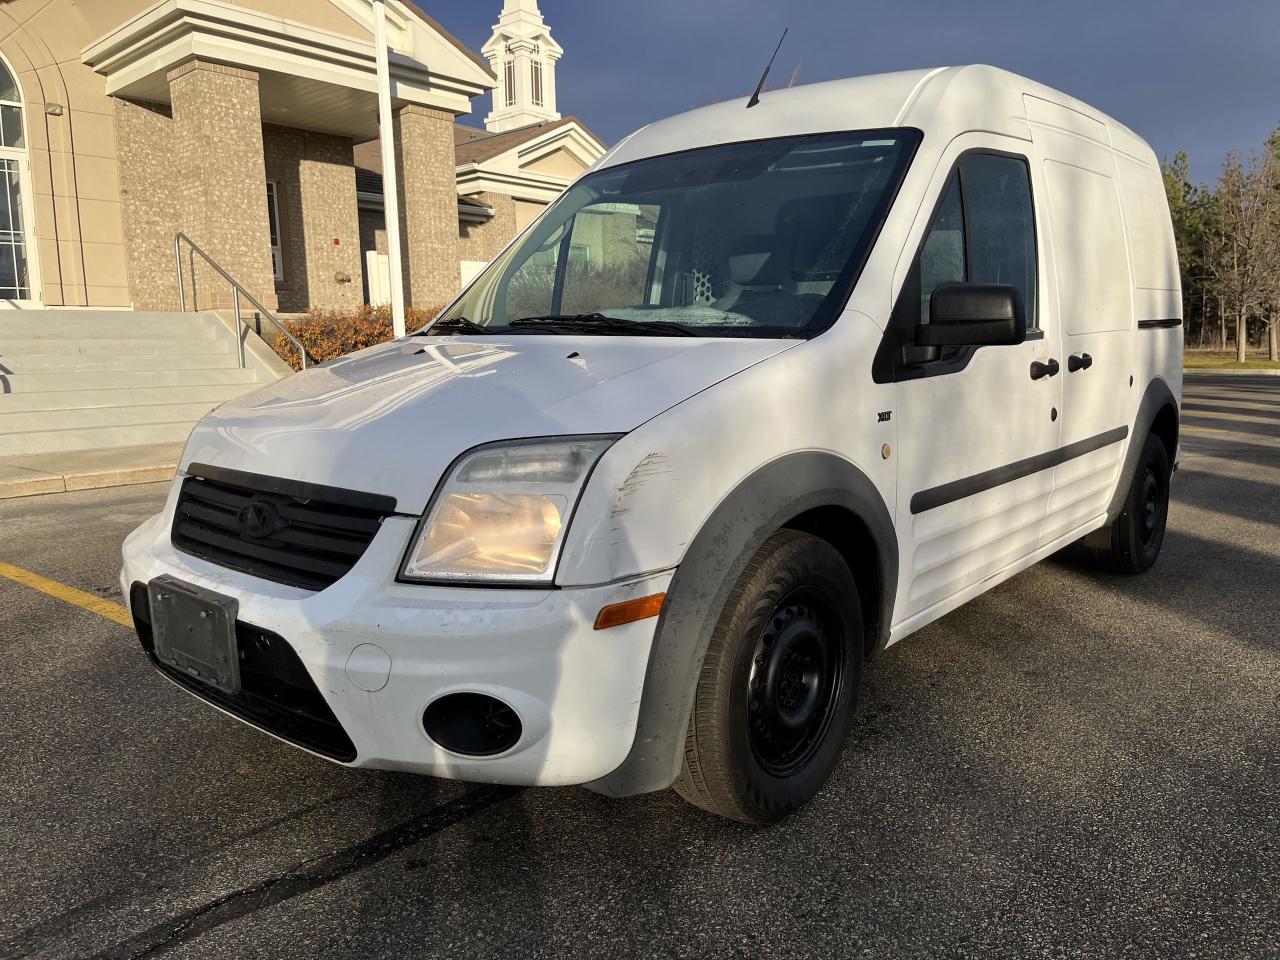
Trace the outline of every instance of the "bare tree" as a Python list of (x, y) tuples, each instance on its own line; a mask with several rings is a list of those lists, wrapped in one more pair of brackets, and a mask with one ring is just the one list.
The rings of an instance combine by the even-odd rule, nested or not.
[(1269, 293), (1265, 318), (1265, 335), (1269, 361), (1280, 360), (1280, 270), (1280, 127), (1265, 142), (1264, 151), (1269, 164), (1267, 179), (1270, 196), (1270, 243), (1272, 258), (1269, 268)]
[(1280, 270), (1280, 240), (1276, 229), (1280, 222), (1280, 192), (1274, 189), (1277, 173), (1275, 156), (1269, 151), (1251, 153), (1246, 160), (1236, 151), (1227, 156), (1218, 182), (1208, 264), (1224, 299), (1235, 314), (1237, 361), (1243, 363), (1247, 356), (1249, 316), (1265, 310), (1275, 302), (1278, 293), (1276, 273)]

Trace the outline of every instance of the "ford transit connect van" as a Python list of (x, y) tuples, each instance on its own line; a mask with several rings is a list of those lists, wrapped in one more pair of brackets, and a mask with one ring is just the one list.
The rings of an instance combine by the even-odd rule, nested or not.
[(1102, 565), (1126, 574), (1151, 568), (1161, 548), (1178, 436), (1182, 354), (1179, 270), (1158, 163), (1147, 144), (1122, 125), (1074, 99), (998, 69), (978, 66), (887, 74), (770, 92), (755, 106), (722, 102), (642, 129), (615, 148), (504, 251), (427, 330), (294, 376), (215, 411), (192, 432), (164, 510), (125, 541), (122, 582), (145, 649), (161, 673), (207, 702), (281, 739), (339, 763), (514, 785), (580, 784), (615, 797), (670, 787), (712, 812), (758, 824), (783, 817), (818, 792), (844, 745), (867, 658), (1080, 538)]

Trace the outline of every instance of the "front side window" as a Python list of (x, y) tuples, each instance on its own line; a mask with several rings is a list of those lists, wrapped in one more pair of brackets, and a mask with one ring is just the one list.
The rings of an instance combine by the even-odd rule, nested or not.
[(994, 283), (1016, 286), (1022, 296), (1028, 329), (1037, 327), (1037, 261), (1033, 204), (1027, 163), (1023, 159), (997, 154), (975, 153), (964, 155), (948, 181), (919, 254), (913, 283), (918, 282), (919, 323), (929, 323), (929, 300), (936, 286), (951, 282)]
[(919, 265), (920, 275), (920, 323), (929, 323), (929, 304), (932, 291), (942, 284), (966, 281), (967, 271), (963, 208), (958, 174), (953, 174), (945, 190), (937, 212), (921, 250)]
[(990, 154), (972, 154), (963, 159), (961, 165), (965, 201), (968, 206), (969, 281), (977, 283), (1013, 284), (1020, 292), (1023, 300), (1028, 328), (1035, 328), (1038, 321), (1036, 307), (1036, 249), (1034, 215), (1027, 162), (1019, 158)]
[(849, 293), (919, 139), (915, 131), (897, 130), (793, 137), (716, 146), (632, 162), (590, 174), (568, 190), (528, 232), (492, 264), (443, 318), (509, 331), (543, 332), (555, 322), (610, 321), (607, 332), (653, 332), (653, 325), (701, 336), (795, 337), (813, 335), (833, 322)]

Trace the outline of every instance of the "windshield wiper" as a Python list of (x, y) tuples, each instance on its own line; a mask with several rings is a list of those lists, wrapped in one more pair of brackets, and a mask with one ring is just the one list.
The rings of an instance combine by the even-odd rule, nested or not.
[(578, 331), (587, 330), (614, 333), (621, 335), (630, 333), (639, 334), (675, 336), (701, 336), (694, 330), (681, 324), (663, 321), (633, 321), (608, 316), (599, 312), (585, 314), (532, 316), (514, 319), (509, 322), (510, 327), (544, 326)]
[(414, 336), (424, 336), (431, 335), (438, 330), (483, 335), (489, 335), (494, 331), (465, 317), (459, 316), (441, 319), (432, 324), (428, 328), (418, 331)]

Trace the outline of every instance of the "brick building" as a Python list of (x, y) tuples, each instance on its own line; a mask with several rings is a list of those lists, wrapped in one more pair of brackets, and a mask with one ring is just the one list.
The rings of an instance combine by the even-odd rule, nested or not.
[[(0, 219), (0, 301), (16, 308), (93, 307), (173, 310), (179, 299), (173, 248), (175, 234), (184, 232), (269, 308), (293, 313), (315, 306), (352, 306), (386, 290), (378, 248), (382, 218), (371, 0), (9, 0), (0, 7), (0, 171), (10, 182)], [(605, 149), (581, 123), (556, 113), (555, 64), (561, 55), (534, 0), (507, 0), (482, 59), (409, 0), (387, 0), (408, 302), (439, 305)], [(200, 266), (190, 267), (188, 306), (223, 307), (228, 293)], [(490, 90), (496, 91), (485, 130), (457, 123)]]

